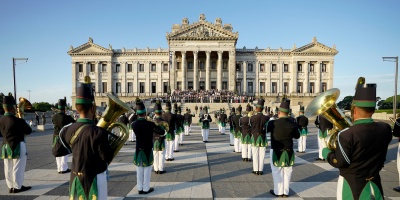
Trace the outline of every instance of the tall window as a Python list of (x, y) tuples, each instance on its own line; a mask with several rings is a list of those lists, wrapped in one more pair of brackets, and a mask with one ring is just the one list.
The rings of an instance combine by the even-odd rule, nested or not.
[(211, 83), (211, 89), (216, 89), (216, 83), (217, 82), (213, 81)]
[(128, 87), (127, 90), (128, 88), (128, 93), (133, 93), (133, 82), (128, 82)]
[(214, 70), (216, 69), (216, 62), (214, 61), (212, 62), (211, 63), (211, 69)]
[(309, 72), (314, 72), (314, 64), (310, 64)]
[(236, 63), (236, 71), (240, 72), (241, 70), (241, 64), (240, 63)]
[(201, 65), (199, 65), (200, 69), (200, 70), (204, 70), (205, 68), (203, 60), (202, 62), (201, 60), (199, 64)]
[(327, 91), (327, 83), (326, 82), (322, 82), (322, 91), (320, 92), (324, 92)]
[(284, 82), (283, 88), (283, 92), (285, 93), (289, 93), (289, 83), (288, 82)]
[(151, 71), (154, 72), (156, 71), (156, 64), (151, 64)]
[(224, 70), (228, 69), (228, 64), (225, 60), (225, 62), (223, 62), (223, 68)]
[(249, 72), (253, 72), (253, 64), (252, 63), (248, 63), (247, 68), (248, 73)]
[(263, 64), (260, 64), (260, 70), (258, 71), (263, 72), (265, 71), (265, 64), (261, 63)]
[(265, 93), (265, 82), (260, 82), (259, 92), (261, 93)]
[(84, 64), (80, 63), (78, 65), (78, 72), (83, 72), (83, 65)]
[(314, 93), (315, 91), (315, 87), (314, 89), (315, 85), (314, 87), (314, 82), (310, 82), (309, 94), (310, 93)]
[(163, 93), (168, 93), (168, 82), (163, 82)]
[(253, 82), (248, 82), (247, 86), (248, 88), (247, 89), (247, 93), (248, 93), (252, 94), (253, 92)]
[(145, 91), (145, 83), (144, 82), (140, 82), (139, 85), (139, 91), (140, 93), (144, 93)]
[(272, 64), (272, 69), (271, 70), (272, 72), (276, 72), (277, 71), (277, 67), (276, 64)]
[(104, 64), (104, 62), (101, 66), (101, 71), (103, 72), (107, 72), (107, 64)]
[(151, 91), (152, 93), (156, 93), (156, 82), (151, 82)]
[(106, 93), (107, 91), (107, 82), (102, 82), (102, 86), (101, 91), (102, 93)]
[(188, 63), (187, 69), (193, 69), (193, 62), (188, 62), (187, 65)]
[(277, 93), (277, 82), (272, 82), (271, 93)]
[(95, 72), (95, 64), (93, 63), (88, 64), (90, 65), (90, 72)]
[(193, 89), (193, 81), (188, 81), (188, 89)]
[(297, 65), (298, 69), (297, 71), (300, 72), (302, 72), (302, 64), (299, 64)]
[(115, 94), (116, 93), (118, 93), (116, 94), (121, 93), (121, 83), (120, 82), (116, 82)]
[(115, 71), (116, 72), (120, 72), (120, 64), (116, 64)]
[(223, 90), (227, 90), (228, 88), (227, 82), (225, 81), (223, 82), (222, 83), (222, 88)]
[(289, 68), (288, 64), (284, 64), (284, 72), (289, 72)]
[(176, 69), (179, 70), (181, 69), (181, 63), (179, 62), (175, 63), (177, 64)]
[(144, 72), (144, 64), (139, 64), (139, 72)]
[(127, 72), (132, 72), (132, 64), (128, 64), (127, 68)]
[(321, 69), (322, 67), (321, 71), (322, 69), (322, 72), (327, 72), (327, 68), (326, 70), (327, 67), (325, 63), (323, 63)]
[(181, 90), (182, 86), (182, 82), (178, 81), (177, 84), (177, 89), (180, 90)]
[(163, 71), (168, 71), (168, 64), (163, 64)]
[(303, 83), (301, 82), (297, 82), (297, 93), (303, 93)]

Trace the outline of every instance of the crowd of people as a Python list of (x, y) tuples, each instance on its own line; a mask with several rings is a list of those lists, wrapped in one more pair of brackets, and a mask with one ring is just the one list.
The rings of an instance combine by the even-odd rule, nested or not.
[(171, 95), (164, 96), (160, 97), (164, 102), (169, 101), (173, 102), (190, 103), (246, 103), (251, 102), (256, 98), (252, 95), (240, 94), (236, 94), (235, 92), (228, 90), (220, 90), (216, 89), (206, 90), (194, 90), (188, 89), (190, 90), (176, 90), (172, 91)]

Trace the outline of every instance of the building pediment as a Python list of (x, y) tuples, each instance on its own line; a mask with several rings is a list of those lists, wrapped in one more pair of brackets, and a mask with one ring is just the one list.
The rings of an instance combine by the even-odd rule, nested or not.
[(181, 26), (180, 24), (174, 24), (172, 28), (172, 32), (166, 34), (167, 40), (235, 40), (235, 42), (238, 38), (238, 32), (232, 32), (233, 27), (229, 24), (222, 25), (222, 20), (219, 18), (217, 18), (214, 24), (205, 20), (205, 16), (200, 14), (200, 20), (190, 25), (187, 18), (183, 18)]
[(339, 52), (335, 49), (337, 48), (334, 46), (332, 48), (325, 45), (321, 43), (317, 42), (316, 38), (314, 36), (312, 43), (310, 43), (301, 47), (293, 49), (292, 52), (295, 53), (316, 54), (320, 53), (325, 54), (331, 54), (335, 55)]
[(86, 43), (82, 45), (75, 48), (74, 49), (71, 45), (69, 52), (68, 50), (68, 54), (72, 56), (73, 55), (112, 55), (113, 53), (113, 51), (111, 45), (110, 46), (108, 49), (94, 43), (93, 42), (92, 38), (89, 38), (89, 41)]

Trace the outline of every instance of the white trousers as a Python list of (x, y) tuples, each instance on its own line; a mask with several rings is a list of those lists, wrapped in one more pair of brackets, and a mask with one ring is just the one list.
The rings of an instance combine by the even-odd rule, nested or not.
[(165, 150), (163, 151), (153, 151), (154, 160), (153, 164), (154, 168), (154, 171), (163, 171), (164, 169), (164, 160)]
[(241, 143), (240, 138), (234, 138), (234, 148), (235, 152), (241, 152), (242, 148), (241, 150)]
[(226, 127), (221, 126), (221, 132), (220, 130), (221, 134), (225, 134)]
[(234, 136), (231, 132), (230, 135), (230, 145), (234, 145)]
[(289, 167), (275, 167), (273, 163), (273, 151), (271, 148), (270, 153), (270, 164), (272, 172), (274, 187), (274, 193), (277, 195), (281, 195), (286, 194), (284, 195), (289, 195), (289, 186), (292, 173), (293, 170), (291, 166)]
[(189, 135), (190, 129), (188, 125), (185, 125), (184, 128), (184, 135)]
[(222, 127), (219, 123), (218, 125), (218, 129), (220, 133), (222, 128)]
[(21, 189), (22, 185), (23, 185), (25, 168), (26, 167), (27, 153), (26, 146), (25, 142), (20, 142), (20, 158), (18, 159), (4, 159), (4, 168), (6, 181), (8, 188)]
[(56, 157), (57, 169), (58, 172), (66, 171), (68, 168), (68, 155), (65, 155), (67, 156)]
[(101, 200), (107, 200), (108, 193), (107, 182), (107, 170), (105, 170), (105, 171), (99, 174), (97, 174), (97, 181), (98, 195), (98, 199)]
[(252, 147), (253, 165), (253, 171), (263, 171), (264, 164), (265, 152), (265, 147)]
[(141, 167), (137, 166), (137, 187), (138, 191), (145, 191), (145, 192), (149, 191), (150, 187), (151, 171), (151, 166), (145, 167)]
[(208, 141), (209, 129), (202, 129), (202, 133), (203, 141)]
[(129, 130), (129, 139), (127, 140), (132, 141), (136, 141), (136, 136), (134, 132), (132, 131), (134, 130)]
[(180, 141), (179, 143), (181, 136), (181, 134), (177, 135), (178, 134), (175, 134), (174, 145), (174, 150), (177, 151), (179, 150), (179, 145)]
[(185, 134), (181, 133), (179, 139), (179, 144), (183, 144), (183, 141), (184, 135)]
[(172, 159), (173, 157), (174, 145), (174, 141), (170, 141), (166, 140), (165, 143), (166, 141), (165, 150), (166, 148), (166, 153), (165, 155), (166, 159)]
[(306, 142), (307, 136), (300, 136), (300, 138), (298, 140), (298, 151), (301, 152), (305, 152), (306, 148)]
[(400, 184), (400, 141), (399, 144), (397, 155), (397, 166), (399, 177), (399, 186)]
[(242, 158), (247, 158), (251, 159), (252, 157), (252, 145), (250, 144), (242, 144)]
[(325, 139), (323, 138), (319, 138), (318, 136), (318, 148), (319, 152), (318, 156), (320, 159), (324, 159), (322, 153), (323, 148), (327, 147), (326, 146)]

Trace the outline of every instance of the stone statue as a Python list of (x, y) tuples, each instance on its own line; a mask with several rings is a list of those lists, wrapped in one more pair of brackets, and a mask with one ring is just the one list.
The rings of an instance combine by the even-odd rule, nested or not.
[(109, 44), (109, 50), (112, 50), (112, 46), (113, 45)]
[(199, 20), (201, 21), (205, 21), (205, 19), (206, 19), (204, 14), (200, 14)]
[(89, 43), (93, 43), (93, 40), (90, 36), (88, 40)]

